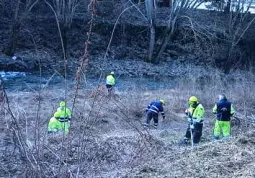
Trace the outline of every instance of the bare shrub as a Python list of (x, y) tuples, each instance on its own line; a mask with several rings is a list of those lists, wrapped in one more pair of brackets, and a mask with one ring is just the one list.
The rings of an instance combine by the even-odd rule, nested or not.
[[(200, 71), (196, 72), (191, 68), (189, 73), (184, 77), (178, 78), (172, 88), (166, 88), (158, 86), (155, 90), (140, 89), (136, 87), (130, 87), (126, 90), (115, 91), (120, 98), (109, 97), (102, 95), (95, 89), (90, 98), (89, 90), (79, 90), (72, 116), (70, 134), (65, 137), (62, 133), (47, 135), (47, 122), (57, 108), (59, 96), (65, 93), (64, 87), (55, 86), (51, 89), (45, 88), (41, 90), (39, 101), (37, 92), (8, 92), (9, 103), (11, 110), (0, 123), (4, 126), (0, 135), (4, 138), (1, 147), (6, 150), (2, 155), (3, 159), (1, 165), (8, 171), (10, 175), (25, 176), (31, 175), (35, 177), (39, 175), (47, 177), (66, 175), (89, 177), (120, 177), (128, 171), (139, 169), (136, 171), (132, 171), (135, 175), (147, 177), (148, 173), (154, 174), (152, 176), (157, 177), (160, 169), (171, 170), (178, 177), (188, 176), (183, 170), (188, 163), (195, 165), (196, 170), (201, 170), (201, 165), (195, 159), (197, 155), (206, 165), (202, 168), (216, 169), (204, 160), (209, 158), (213, 160), (215, 155), (220, 158), (220, 162), (234, 167), (244, 162), (236, 161), (231, 163), (228, 159), (231, 151), (239, 159), (238, 155), (242, 154), (250, 156), (250, 151), (238, 149), (242, 145), (252, 146), (253, 142), (250, 138), (252, 134), (245, 135), (229, 146), (229, 142), (218, 144), (212, 143), (210, 137), (213, 126), (214, 116), (210, 113), (218, 94), (224, 92), (232, 102), (238, 113), (242, 115), (242, 122), (251, 119), (255, 93), (253, 89), (254, 83), (252, 82), (255, 77), (252, 73), (236, 71), (228, 75), (224, 75), (218, 70), (208, 70), (204, 73)], [(206, 109), (205, 128), (202, 142), (197, 151), (180, 147), (177, 143), (186, 130), (186, 123), (182, 116), (187, 100), (192, 94), (197, 96)], [(162, 123), (163, 127), (156, 130), (142, 130), (141, 123), (145, 118), (144, 109), (150, 102), (163, 98), (166, 102), (165, 110), (168, 122)], [(67, 88), (67, 95), (68, 107), (75, 92), (71, 86)], [(186, 167), (191, 176), (205, 176), (204, 172), (194, 170)], [(253, 126), (241, 127), (242, 131), (232, 135), (240, 135), (244, 132), (248, 132)], [(222, 146), (227, 149), (222, 154), (227, 155), (226, 159), (217, 150)], [(99, 85), (99, 91), (105, 92), (104, 85)], [(0, 176), (8, 176), (8, 172), (4, 171)], [(40, 101), (40, 111), (35, 115)], [(214, 170), (207, 175), (214, 176)], [(217, 163), (217, 168), (224, 172)], [(39, 136), (34, 133), (37, 128)], [(15, 164), (16, 169), (9, 169), (8, 166), (13, 168)], [(37, 117), (40, 119), (36, 125)], [(166, 176), (169, 176), (167, 171)]]
[(171, 177), (201, 177), (199, 176), (208, 177), (216, 177), (222, 175), (225, 177), (241, 176), (248, 177), (253, 177), (253, 171), (255, 167), (253, 166), (254, 152), (254, 142), (251, 138), (254, 136), (254, 132), (252, 131), (238, 138), (234, 138), (230, 140), (226, 140), (218, 142), (214, 142), (203, 145), (193, 150), (188, 149), (184, 151), (180, 154), (165, 154), (163, 159), (158, 159), (152, 160), (146, 164), (139, 166), (130, 174), (126, 174), (127, 177), (156, 177), (160, 176)]
[(107, 90), (106, 86), (102, 84), (100, 84), (97, 86), (98, 87), (94, 89), (90, 92), (88, 97), (90, 98), (101, 97), (105, 97), (107, 94), (108, 93)]

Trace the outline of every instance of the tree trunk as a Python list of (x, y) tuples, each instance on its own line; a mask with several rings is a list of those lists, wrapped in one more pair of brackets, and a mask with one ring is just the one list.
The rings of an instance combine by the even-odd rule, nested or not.
[(176, 20), (176, 18), (174, 18), (171, 24), (171, 25), (168, 26), (166, 30), (165, 35), (161, 44), (158, 51), (157, 52), (154, 61), (155, 59), (155, 63), (159, 63), (159, 58), (164, 51), (166, 47), (166, 46), (168, 43), (174, 32), (174, 28)]
[(172, 1), (174, 0), (168, 0), (168, 6), (171, 10), (172, 8)]
[(19, 17), (19, 13), (21, 1), (19, 0), (18, 1), (16, 4), (16, 7), (14, 12), (13, 23), (11, 27), (11, 33), (8, 44), (5, 51), (6, 55), (11, 56), (13, 55), (16, 49), (16, 47), (18, 36), (20, 29), (21, 22), (20, 20), (21, 18)]
[(61, 44), (63, 45), (62, 48), (63, 52), (62, 54), (62, 58), (63, 58), (65, 59), (67, 55), (68, 38), (67, 34), (68, 30), (68, 26), (63, 22), (60, 22), (59, 26), (60, 28), (61, 34), (60, 34), (62, 39), (61, 40)]
[(155, 61), (155, 63), (159, 63), (159, 58), (165, 49), (167, 44), (169, 41), (172, 33), (168, 32), (164, 38), (162, 43), (161, 44), (159, 49), (154, 59)]
[(231, 0), (228, 0), (227, 3), (227, 4), (224, 10), (224, 13), (228, 14), (229, 12), (230, 14), (231, 4)]
[(150, 27), (150, 33), (149, 44), (148, 55), (148, 59), (144, 61), (154, 63), (153, 57), (153, 53), (155, 44), (155, 25), (153, 23), (153, 21)]
[(8, 44), (5, 51), (5, 54), (9, 56), (13, 56), (15, 52), (17, 43), (18, 35), (20, 30), (20, 26), (18, 22), (14, 22), (14, 23), (11, 28), (11, 33)]
[(64, 50), (64, 54), (66, 58), (67, 55), (67, 49), (68, 41), (67, 37), (68, 39), (67, 34), (67, 27), (63, 26), (62, 33), (63, 44)]

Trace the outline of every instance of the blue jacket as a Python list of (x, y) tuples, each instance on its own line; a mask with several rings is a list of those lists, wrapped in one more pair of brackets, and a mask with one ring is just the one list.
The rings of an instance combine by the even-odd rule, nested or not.
[(227, 100), (221, 100), (219, 101), (215, 104), (215, 105), (213, 109), (213, 113), (217, 114), (217, 120), (224, 121), (230, 121), (230, 118), (235, 112), (234, 108), (232, 107), (232, 103)]
[(160, 111), (163, 117), (165, 116), (164, 113), (164, 109), (162, 103), (158, 101), (155, 101), (151, 103), (150, 104), (146, 109), (146, 112), (154, 112), (158, 114)]

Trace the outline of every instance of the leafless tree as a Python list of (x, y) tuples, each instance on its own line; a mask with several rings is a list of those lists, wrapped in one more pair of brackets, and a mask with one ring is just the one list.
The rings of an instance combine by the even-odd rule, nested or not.
[(151, 62), (152, 62), (153, 53), (155, 44), (155, 27), (156, 23), (155, 25), (156, 15), (156, 9), (157, 11), (156, 2), (153, 0), (147, 0), (145, 1), (147, 14), (150, 26), (150, 37), (148, 53), (148, 61)]
[[(252, 0), (248, 1), (242, 0), (244, 1), (237, 1), (236, 4), (232, 4), (228, 18), (227, 34), (228, 41), (229, 43), (229, 47), (227, 59), (226, 64), (227, 66), (231, 62), (233, 53), (235, 49), (235, 48), (243, 37), (252, 24), (253, 24), (255, 20), (254, 16), (253, 18), (249, 18), (249, 14), (250, 14), (249, 10), (251, 6), (252, 2)], [(232, 67), (228, 67), (229, 69)]]
[(61, 32), (61, 36), (63, 40), (63, 42), (65, 53), (64, 55), (66, 55), (66, 53), (68, 41), (67, 33), (71, 26), (76, 10), (76, 9), (79, 4), (80, 0), (45, 0), (45, 1), (56, 13), (57, 19), (58, 19)]
[(28, 16), (31, 11), (39, 1), (40, 0), (25, 0), (27, 1), (20, 0), (16, 0), (5, 2), (5, 0), (3, 0), (1, 4), (6, 7), (2, 7), (5, 8), (9, 10), (11, 14), (11, 20), (10, 35), (9, 42), (5, 50), (5, 53), (10, 56), (13, 55), (16, 49), (16, 45), (21, 28), (21, 26), (24, 22)]
[(165, 31), (163, 38), (161, 41), (158, 49), (155, 49), (155, 44), (156, 40), (155, 35), (156, 16), (157, 10), (156, 2), (153, 0), (146, 0), (146, 7), (148, 19), (150, 23), (150, 37), (149, 42), (148, 57), (147, 61), (154, 63), (158, 63), (160, 55), (162, 54), (166, 47), (170, 39), (174, 33), (176, 29), (176, 25), (178, 18), (180, 18), (183, 12), (187, 11), (188, 10), (196, 9), (203, 1), (198, 0), (192, 1), (194, 0), (176, 0), (170, 1), (170, 7), (172, 8), (169, 8), (170, 14), (169, 14)]

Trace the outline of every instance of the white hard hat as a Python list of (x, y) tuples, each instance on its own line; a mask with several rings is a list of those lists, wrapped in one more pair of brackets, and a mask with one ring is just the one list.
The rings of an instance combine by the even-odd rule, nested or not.
[(227, 99), (225, 95), (226, 94), (221, 94), (218, 96), (219, 100), (226, 100)]

